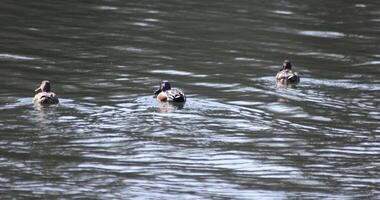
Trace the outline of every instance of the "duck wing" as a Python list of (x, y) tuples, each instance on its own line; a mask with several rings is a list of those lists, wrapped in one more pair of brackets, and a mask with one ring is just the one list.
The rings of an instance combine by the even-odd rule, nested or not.
[(166, 91), (167, 101), (179, 102), (183, 102), (186, 101), (186, 98), (184, 94), (181, 90), (174, 88), (173, 89)]

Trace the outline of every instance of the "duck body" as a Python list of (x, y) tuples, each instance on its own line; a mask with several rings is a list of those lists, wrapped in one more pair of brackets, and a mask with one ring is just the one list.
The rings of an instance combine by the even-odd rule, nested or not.
[(176, 88), (174, 88), (169, 90), (163, 91), (161, 91), (157, 96), (157, 100), (164, 102), (168, 101), (169, 102), (185, 102), (186, 100), (186, 98), (183, 92), (180, 90)]
[(284, 84), (296, 84), (300, 82), (300, 77), (298, 73), (288, 69), (284, 69), (277, 73), (276, 77), (276, 81), (281, 83)]
[(58, 104), (59, 102), (57, 95), (53, 92), (51, 90), (50, 82), (48, 81), (42, 81), (41, 85), (34, 91), (38, 93), (36, 93), (33, 99), (33, 102), (36, 104), (48, 105), (49, 104)]
[(290, 69), (292, 69), (292, 65), (289, 60), (285, 60), (280, 70), (277, 74), (276, 76), (276, 80), (278, 83), (285, 84), (296, 84), (300, 82), (300, 75), (296, 72), (294, 72)]
[(35, 95), (33, 101), (34, 103), (43, 104), (58, 104), (59, 102), (59, 100), (57, 96), (54, 92), (40, 92)]
[(186, 101), (186, 97), (184, 93), (179, 89), (175, 88), (171, 88), (171, 86), (169, 82), (167, 81), (162, 81), (162, 82), (159, 89), (155, 91), (156, 99), (161, 102), (184, 102)]

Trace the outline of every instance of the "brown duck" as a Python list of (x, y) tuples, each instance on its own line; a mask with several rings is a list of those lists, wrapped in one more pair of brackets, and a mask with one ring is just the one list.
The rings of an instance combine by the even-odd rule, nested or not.
[(42, 81), (41, 85), (34, 91), (37, 92), (34, 97), (33, 102), (39, 104), (58, 104), (59, 102), (57, 95), (53, 92), (51, 90), (51, 86), (50, 82), (45, 80), (46, 81)]
[(297, 72), (293, 72), (292, 69), (292, 65), (289, 60), (285, 60), (280, 71), (278, 72), (276, 76), (276, 80), (278, 83), (285, 84), (296, 84), (300, 82), (300, 76)]
[(155, 91), (154, 94), (157, 100), (163, 102), (185, 102), (186, 100), (185, 94), (180, 90), (176, 88), (171, 88), (171, 84), (166, 80), (165, 80), (161, 82), (160, 88)]

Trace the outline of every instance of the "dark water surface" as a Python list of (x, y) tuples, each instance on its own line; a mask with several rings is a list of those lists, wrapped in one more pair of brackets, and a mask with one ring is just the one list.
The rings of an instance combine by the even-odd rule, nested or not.
[[(350, 199), (380, 199), (380, 1), (367, 0), (303, 1), (299, 0), (233, 1), (181, 1), (175, 0), (153, 1), (96, 0), (91, 1), (1, 0), (0, 8), (0, 199), (264, 199), (303, 199), (307, 198)], [(183, 88), (189, 99), (184, 106), (155, 102), (151, 93), (162, 79), (169, 79), (175, 87)], [(45, 108), (34, 107), (32, 103), (33, 91), (43, 79), (50, 79), (62, 103)], [(296, 87), (277, 87), (273, 78), (284, 59), (292, 59), (295, 70), (302, 73), (301, 83)]]

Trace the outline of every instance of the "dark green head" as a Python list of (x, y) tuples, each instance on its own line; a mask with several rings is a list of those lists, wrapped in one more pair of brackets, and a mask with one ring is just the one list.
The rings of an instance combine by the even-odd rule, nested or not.
[(292, 66), (291, 62), (289, 60), (285, 60), (283, 63), (282, 68), (282, 70), (288, 69), (291, 70)]
[(166, 91), (171, 89), (171, 85), (170, 85), (169, 81), (165, 80), (161, 82), (160, 87), (160, 88), (155, 91), (154, 94), (157, 95), (161, 92)]

